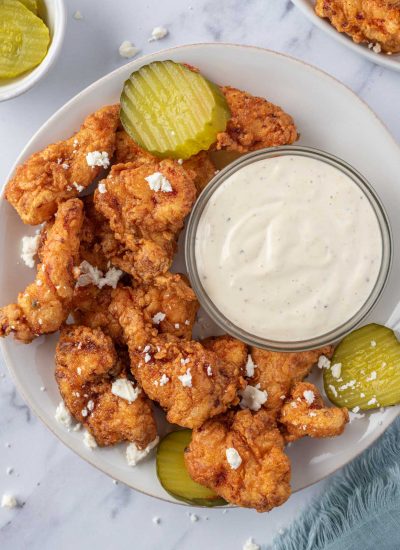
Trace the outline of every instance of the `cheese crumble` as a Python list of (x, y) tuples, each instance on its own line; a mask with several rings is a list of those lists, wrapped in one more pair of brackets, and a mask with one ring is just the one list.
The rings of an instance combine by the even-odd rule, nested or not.
[(168, 383), (170, 379), (169, 378), (166, 374), (163, 374), (160, 379), (159, 382), (159, 386), (163, 386), (167, 384)]
[(149, 42), (150, 42), (162, 39), (168, 35), (168, 31), (165, 27), (161, 26), (157, 26), (153, 28)]
[(103, 183), (99, 183), (98, 185), (98, 189), (99, 193), (103, 194), (107, 192), (106, 185)]
[(322, 355), (321, 355), (318, 360), (318, 367), (322, 369), (322, 368), (326, 368), (327, 369), (330, 367), (331, 363), (329, 359), (326, 356)]
[(27, 267), (33, 268), (35, 264), (34, 257), (36, 256), (37, 252), (40, 242), (40, 234), (37, 234), (33, 236), (24, 236), (21, 241), (22, 245), (21, 258), (24, 262)]
[(304, 398), (306, 401), (308, 405), (310, 405), (314, 402), (315, 398), (315, 395), (313, 391), (309, 390), (305, 390), (303, 393)]
[(178, 378), (181, 382), (183, 387), (192, 387), (192, 379), (191, 370), (192, 369), (188, 368), (185, 374), (178, 376)]
[(124, 41), (123, 41), (119, 47), (119, 55), (122, 57), (127, 58), (131, 58), (138, 54), (140, 50), (140, 49), (135, 47), (130, 41), (126, 40)]
[(261, 550), (261, 548), (259, 545), (255, 543), (253, 538), (252, 537), (248, 539), (243, 546), (243, 550)]
[(253, 377), (255, 372), (255, 368), (257, 368), (257, 367), (254, 363), (250, 354), (248, 356), (247, 362), (245, 367), (246, 371), (246, 376), (249, 378)]
[(162, 312), (158, 312), (153, 316), (152, 321), (153, 324), (158, 325), (165, 319), (166, 315), (166, 314)]
[(150, 189), (156, 192), (162, 191), (163, 192), (172, 192), (172, 186), (168, 179), (160, 172), (156, 172), (144, 178), (148, 182)]
[(72, 420), (73, 422), (72, 416), (69, 411), (66, 407), (63, 401), (61, 401), (57, 407), (56, 409), (55, 416), (56, 421), (66, 427), (68, 431), (71, 429), (72, 425)]
[(133, 403), (137, 398), (141, 392), (140, 387), (134, 387), (133, 383), (129, 380), (125, 378), (121, 378), (115, 380), (112, 384), (111, 390), (112, 394), (121, 398), (129, 402), (129, 403)]
[(1, 502), (1, 507), (3, 508), (7, 508), (12, 509), (18, 506), (18, 502), (16, 498), (12, 495), (8, 494), (3, 494)]
[(239, 468), (242, 462), (242, 459), (236, 449), (232, 447), (226, 449), (226, 456), (229, 466), (230, 464), (231, 469), (235, 470)]
[(87, 153), (86, 158), (87, 165), (93, 168), (94, 167), (99, 166), (97, 167), (102, 167), (105, 169), (109, 167), (110, 163), (110, 161), (108, 153), (104, 151), (102, 152), (98, 151), (95, 151)]
[(341, 363), (335, 363), (335, 364), (331, 366), (331, 372), (333, 377), (337, 379), (340, 378), (342, 365)]
[(100, 270), (85, 260), (79, 265), (79, 275), (76, 283), (76, 287), (86, 286), (92, 284), (96, 286), (100, 289), (106, 286), (110, 286), (115, 289), (123, 273), (122, 271), (112, 266), (105, 274)]
[(145, 449), (141, 450), (137, 447), (135, 443), (130, 443), (126, 450), (126, 459), (129, 466), (136, 466), (138, 462), (144, 459), (150, 452), (154, 447), (156, 447), (159, 441), (158, 435)]
[(92, 450), (97, 447), (97, 444), (95, 439), (87, 430), (84, 434), (83, 438), (83, 442), (85, 446), (91, 450)]
[(253, 411), (258, 411), (261, 407), (268, 399), (268, 394), (266, 391), (262, 391), (254, 386), (248, 385), (245, 389), (238, 392), (239, 396), (242, 398), (240, 402), (240, 407), (243, 409), (249, 409)]

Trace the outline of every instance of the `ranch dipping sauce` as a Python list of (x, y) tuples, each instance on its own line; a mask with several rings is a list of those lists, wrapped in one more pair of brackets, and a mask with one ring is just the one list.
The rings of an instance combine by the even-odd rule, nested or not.
[(223, 182), (210, 197), (200, 217), (195, 240), (195, 257), (199, 277), (206, 293), (221, 313), (238, 327), (254, 335), (271, 340), (296, 342), (320, 336), (339, 327), (357, 313), (367, 300), (377, 280), (382, 260), (382, 238), (379, 222), (373, 208), (366, 195), (351, 178), (333, 166), (316, 159), (297, 155), (284, 155), (256, 161), (240, 168)]

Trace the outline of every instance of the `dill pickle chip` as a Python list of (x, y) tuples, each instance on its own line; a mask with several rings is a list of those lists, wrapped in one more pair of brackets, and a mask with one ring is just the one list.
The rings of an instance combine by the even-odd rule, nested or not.
[(38, 12), (38, 5), (36, 0), (19, 0), (25, 7), (35, 14), (39, 13)]
[(344, 406), (354, 411), (374, 409), (383, 406), (390, 406), (400, 403), (400, 343), (391, 329), (377, 324), (370, 324), (354, 331), (344, 338), (335, 351), (329, 368), (325, 369), (323, 374), (325, 390), (330, 400), (338, 406)]
[(184, 463), (184, 450), (190, 443), (192, 433), (190, 429), (169, 433), (161, 442), (158, 447), (156, 460), (158, 477), (164, 489), (175, 498), (190, 504), (210, 507), (213, 506), (224, 505), (227, 503), (210, 489), (195, 482), (190, 478)]
[(156, 156), (180, 159), (187, 159), (202, 150), (207, 150), (216, 140), (218, 133), (224, 131), (231, 115), (226, 99), (219, 88), (199, 74), (180, 64), (170, 61), (162, 61), (149, 64), (132, 73), (124, 85), (121, 97), (121, 111), (120, 116), (123, 127), (135, 142)]
[(15, 77), (33, 68), (39, 64), (46, 55), (50, 39), (48, 29), (42, 20), (20, 2), (16, 0), (0, 0), (0, 78), (10, 78)]

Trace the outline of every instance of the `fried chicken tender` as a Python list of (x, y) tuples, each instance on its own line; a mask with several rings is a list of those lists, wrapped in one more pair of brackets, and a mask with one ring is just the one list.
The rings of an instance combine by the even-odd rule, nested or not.
[(67, 326), (62, 329), (60, 339), (56, 351), (56, 378), (61, 394), (68, 409), (77, 421), (83, 424), (94, 437), (98, 445), (106, 446), (125, 441), (134, 442), (139, 449), (143, 449), (157, 437), (157, 430), (150, 402), (142, 391), (136, 386), (136, 398), (132, 403), (112, 393), (112, 382), (118, 379), (126, 379), (124, 355), (118, 356), (111, 339), (100, 330), (79, 326)]
[(340, 32), (348, 35), (357, 43), (379, 44), (382, 51), (386, 52), (395, 53), (400, 52), (400, 4), (399, 0), (317, 0), (315, 7), (316, 14), (322, 18), (327, 18), (336, 29)]
[(286, 441), (293, 441), (302, 437), (307, 436), (314, 438), (334, 437), (340, 435), (344, 430), (345, 426), (349, 421), (349, 415), (346, 408), (329, 407), (325, 407), (319, 391), (313, 384), (304, 382), (297, 382), (291, 390), (290, 398), (284, 404), (280, 413), (279, 421), (285, 428), (285, 434)]
[(279, 107), (262, 98), (256, 97), (246, 92), (230, 87), (220, 87), (227, 100), (232, 115), (225, 131), (217, 135), (216, 150), (224, 150), (235, 151), (243, 153), (267, 147), (291, 144), (298, 139), (298, 134), (292, 118)]
[[(230, 412), (208, 421), (193, 432), (191, 443), (185, 451), (185, 462), (188, 471), (193, 480), (213, 490), (230, 503), (245, 507), (254, 508), (260, 512), (265, 512), (284, 503), (290, 495), (290, 462), (284, 451), (284, 440), (277, 427), (273, 414), (263, 410), (253, 414), (248, 410), (237, 412)], [(241, 464), (235, 469), (228, 463), (227, 454), (228, 449), (233, 449), (240, 455)]]
[(18, 167), (13, 177), (7, 184), (5, 190), (5, 197), (16, 209), (24, 223), (36, 225), (48, 220), (53, 216), (61, 202), (78, 195), (81, 188), (85, 188), (90, 185), (102, 170), (102, 166), (89, 166), (86, 157), (89, 152), (97, 151), (107, 153), (110, 159), (113, 155), (115, 144), (115, 134), (119, 118), (119, 105), (105, 106), (86, 118), (80, 130), (67, 140), (50, 145), (41, 151), (30, 156), (25, 163)]
[(254, 377), (252, 379), (252, 385), (260, 384), (260, 389), (268, 392), (268, 398), (264, 406), (269, 410), (277, 412), (282, 406), (283, 401), (288, 396), (293, 385), (307, 376), (310, 372), (313, 366), (317, 363), (320, 356), (323, 355), (330, 358), (333, 353), (333, 346), (329, 346), (319, 349), (302, 352), (284, 353), (276, 352), (254, 348), (251, 349), (251, 354), (253, 361), (256, 366)]
[(27, 343), (33, 340), (36, 336), (57, 331), (69, 314), (75, 285), (73, 270), (78, 261), (80, 234), (83, 218), (83, 205), (79, 199), (70, 199), (64, 203), (60, 204), (57, 213), (56, 219), (46, 233), (46, 238), (40, 254), (41, 262), (37, 268), (36, 280), (18, 295), (18, 304), (12, 304), (0, 309), (0, 336), (6, 336), (13, 332), (16, 339)]
[(248, 357), (248, 348), (246, 344), (228, 335), (225, 335), (217, 337), (211, 337), (206, 339), (201, 342), (205, 348), (214, 352), (223, 360), (233, 364), (238, 368), (242, 375), (244, 375), (245, 367)]
[[(136, 280), (149, 281), (156, 276), (169, 270), (176, 247), (176, 242), (186, 216), (190, 211), (196, 197), (196, 190), (191, 175), (178, 164), (168, 160), (159, 162), (147, 163), (137, 167), (131, 163), (113, 166), (110, 175), (102, 182), (106, 190), (103, 194), (97, 190), (94, 195), (95, 207), (109, 222), (116, 239), (132, 252), (132, 266), (130, 272)], [(152, 175), (158, 171), (171, 183), (172, 192), (153, 191), (145, 178)]]
[[(123, 130), (119, 130), (117, 134), (115, 158), (115, 163), (126, 163), (131, 162), (138, 166), (142, 164), (160, 160), (158, 158), (143, 149), (131, 139), (129, 135)], [(214, 176), (216, 172), (216, 168), (209, 155), (206, 151), (200, 151), (199, 153), (184, 161), (181, 164), (184, 169), (191, 171), (194, 175), (194, 183), (199, 194), (202, 191)]]
[(223, 360), (214, 352), (208, 350), (198, 342), (182, 340), (170, 334), (158, 334), (157, 328), (149, 322), (134, 291), (127, 288), (116, 288), (110, 310), (122, 326), (130, 354), (132, 372), (150, 398), (158, 402), (166, 411), (169, 422), (190, 428), (198, 427), (207, 419), (226, 411), (229, 406), (238, 404), (237, 392), (244, 384), (239, 367), (233, 363)]

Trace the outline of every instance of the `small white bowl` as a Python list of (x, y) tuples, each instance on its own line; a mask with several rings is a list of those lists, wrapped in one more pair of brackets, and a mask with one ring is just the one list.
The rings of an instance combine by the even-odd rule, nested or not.
[(17, 96), (25, 92), (37, 83), (48, 71), (60, 53), (65, 32), (66, 20), (65, 8), (63, 0), (43, 0), (42, 5), (44, 9), (43, 17), (46, 24), (49, 27), (51, 40), (47, 54), (41, 63), (36, 67), (30, 71), (12, 79), (5, 79), (0, 81), (0, 101), (4, 101)]

